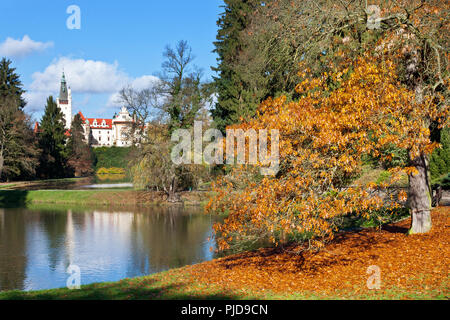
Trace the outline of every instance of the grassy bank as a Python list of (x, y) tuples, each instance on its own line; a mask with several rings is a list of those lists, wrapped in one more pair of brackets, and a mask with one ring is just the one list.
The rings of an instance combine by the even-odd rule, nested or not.
[[(317, 253), (306, 252), (301, 254), (295, 253), (295, 246), (282, 251), (277, 248), (269, 248), (246, 252), (147, 276), (107, 283), (99, 283), (82, 286), (80, 290), (58, 289), (31, 292), (9, 291), (0, 293), (0, 299), (80, 299), (84, 300), (101, 299), (274, 299), (448, 299), (450, 294), (448, 268), (450, 250), (443, 239), (447, 239), (449, 235), (449, 220), (450, 208), (442, 207), (433, 211), (433, 228), (431, 232), (423, 235), (405, 235), (411, 221), (406, 220), (386, 226), (381, 230), (371, 228), (355, 232), (347, 232), (339, 235), (335, 242), (328, 245), (324, 250)], [(368, 266), (379, 266), (381, 273), (381, 284), (379, 289), (367, 289), (368, 276), (367, 271)]]
[(398, 287), (393, 287), (387, 290), (359, 292), (337, 291), (333, 294), (323, 294), (311, 291), (307, 291), (288, 293), (278, 293), (266, 289), (264, 293), (245, 288), (239, 289), (224, 289), (220, 285), (197, 282), (184, 267), (167, 271), (148, 276), (126, 279), (116, 282), (99, 283), (81, 286), (80, 290), (72, 290), (65, 288), (27, 292), (19, 291), (12, 291), (0, 292), (0, 300), (150, 300), (259, 300), (313, 300), (366, 299), (370, 300), (377, 299), (446, 299), (441, 290), (430, 290), (426, 292), (411, 292)]
[[(33, 204), (39, 204), (43, 203), (54, 204), (77, 205), (112, 205), (116, 206), (125, 205), (153, 205), (157, 204), (162, 205), (166, 203), (164, 197), (161, 193), (129, 190), (112, 189), (108, 190), (32, 190), (28, 191), (24, 190), (0, 190), (0, 206), (25, 206)], [(186, 192), (181, 194), (181, 199), (184, 205), (202, 205), (208, 200), (208, 192)]]

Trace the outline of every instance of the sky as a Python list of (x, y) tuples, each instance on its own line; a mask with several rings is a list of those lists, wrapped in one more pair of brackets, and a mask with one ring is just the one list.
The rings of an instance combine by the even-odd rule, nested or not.
[(174, 47), (179, 40), (186, 40), (191, 47), (195, 57), (194, 64), (204, 70), (204, 80), (210, 80), (214, 74), (210, 69), (217, 64), (213, 43), (216, 37), (218, 16), (223, 10), (221, 0), (129, 0), (125, 1), (87, 0), (0, 0), (0, 56), (9, 58), (20, 77), (26, 91), (25, 98), (27, 102), (26, 110), (36, 120), (41, 120), (48, 95), (58, 96), (61, 76), (64, 69), (68, 86), (72, 88), (73, 106), (73, 114), (81, 110), (86, 117), (111, 118), (120, 108), (120, 104), (117, 100), (117, 93), (123, 86), (131, 86), (139, 90), (152, 85), (164, 59), (162, 54), (167, 44)]

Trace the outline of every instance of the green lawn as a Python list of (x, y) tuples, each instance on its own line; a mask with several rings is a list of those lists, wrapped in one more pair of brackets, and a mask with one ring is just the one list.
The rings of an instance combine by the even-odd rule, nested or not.
[(408, 292), (398, 288), (391, 288), (384, 290), (373, 290), (363, 293), (336, 292), (332, 295), (327, 295), (311, 292), (298, 292), (282, 294), (276, 294), (268, 290), (262, 295), (243, 288), (236, 290), (224, 290), (210, 284), (194, 283), (184, 268), (180, 268), (147, 276), (121, 280), (117, 282), (98, 283), (82, 286), (80, 290), (58, 289), (25, 292), (21, 291), (10, 291), (0, 292), (0, 300), (22, 300), (26, 299), (45, 300), (133, 300), (141, 299), (164, 300), (196, 299), (203, 300), (266, 300), (281, 300), (352, 299), (375, 300), (421, 299), (448, 299), (442, 292), (429, 291), (415, 292)]
[(83, 205), (92, 204), (104, 205), (121, 204), (135, 204), (135, 197), (133, 191), (127, 190), (34, 190), (30, 191), (22, 190), (0, 190), (0, 206), (26, 206), (35, 203), (43, 203)]

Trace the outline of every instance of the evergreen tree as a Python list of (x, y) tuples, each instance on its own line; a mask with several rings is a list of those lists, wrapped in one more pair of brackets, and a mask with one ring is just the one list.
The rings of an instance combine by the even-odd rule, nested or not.
[(68, 141), (67, 146), (69, 157), (68, 163), (70, 167), (73, 171), (74, 175), (78, 177), (87, 175), (92, 173), (93, 158), (93, 154), (91, 149), (88, 145), (84, 140), (84, 130), (82, 126), (82, 120), (80, 115), (76, 114), (72, 123), (71, 127), (70, 136)]
[(47, 99), (47, 103), (43, 117), (41, 121), (41, 125), (39, 135), (39, 145), (42, 150), (38, 172), (41, 177), (46, 178), (60, 178), (66, 176), (67, 149), (66, 144), (67, 139), (65, 126), (65, 122), (63, 114), (58, 106), (52, 96)]
[(212, 112), (213, 117), (219, 129), (224, 131), (227, 125), (238, 122), (241, 117), (246, 118), (254, 115), (257, 106), (260, 101), (255, 101), (254, 96), (250, 88), (245, 84), (235, 66), (237, 60), (240, 53), (243, 49), (243, 45), (241, 39), (241, 33), (247, 26), (250, 22), (251, 12), (262, 2), (255, 0), (225, 0), (225, 12), (223, 12), (217, 22), (219, 29), (216, 39), (214, 52), (218, 53), (218, 67), (211, 69), (219, 74), (214, 79), (218, 96), (218, 101)]
[(18, 98), (19, 106), (22, 110), (25, 107), (26, 103), (22, 96), (25, 91), (22, 88), (22, 84), (18, 76), (15, 72), (16, 69), (11, 67), (11, 60), (7, 60), (5, 57), (0, 60), (0, 97), (6, 98), (8, 96), (13, 95)]
[(6, 96), (0, 95), (0, 180), (26, 179), (35, 174), (35, 170), (38, 163), (38, 150), (36, 146), (35, 138), (31, 129), (29, 117), (19, 107), (20, 103), (18, 98), (12, 95)]

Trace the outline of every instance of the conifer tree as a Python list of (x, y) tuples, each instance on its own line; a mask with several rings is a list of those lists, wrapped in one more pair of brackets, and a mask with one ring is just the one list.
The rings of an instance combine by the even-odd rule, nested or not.
[(22, 88), (22, 84), (19, 78), (19, 76), (15, 71), (16, 69), (11, 67), (11, 60), (7, 60), (5, 57), (0, 60), (0, 96), (4, 98), (8, 96), (13, 95), (19, 99), (19, 106), (22, 110), (25, 107), (26, 103), (22, 96), (25, 91)]
[(227, 125), (239, 122), (241, 117), (246, 118), (254, 115), (257, 106), (260, 101), (255, 101), (254, 96), (251, 89), (245, 84), (235, 66), (239, 53), (243, 50), (241, 38), (241, 32), (246, 28), (250, 21), (251, 14), (256, 6), (261, 5), (261, 1), (253, 0), (225, 0), (225, 11), (220, 17), (217, 22), (219, 28), (214, 52), (218, 53), (218, 67), (211, 69), (219, 74), (214, 79), (218, 96), (218, 100), (215, 107), (212, 111), (213, 117), (219, 129), (223, 131)]
[(47, 99), (47, 103), (44, 114), (42, 118), (39, 136), (39, 145), (42, 150), (39, 169), (39, 175), (44, 178), (59, 178), (64, 177), (67, 173), (66, 169), (67, 155), (67, 150), (66, 145), (67, 139), (65, 126), (65, 122), (63, 114), (58, 106), (52, 96)]
[(19, 102), (17, 98), (11, 95), (5, 97), (0, 94), (0, 180), (26, 179), (35, 174), (35, 170), (38, 163), (38, 150), (35, 142), (35, 138), (31, 129), (29, 117), (19, 107)]
[(19, 76), (11, 66), (11, 61), (4, 58), (0, 60), (0, 180), (23, 179), (35, 174), (35, 169), (37, 165), (38, 151), (31, 128), (29, 116), (22, 110), (26, 103), (22, 97), (24, 91)]

